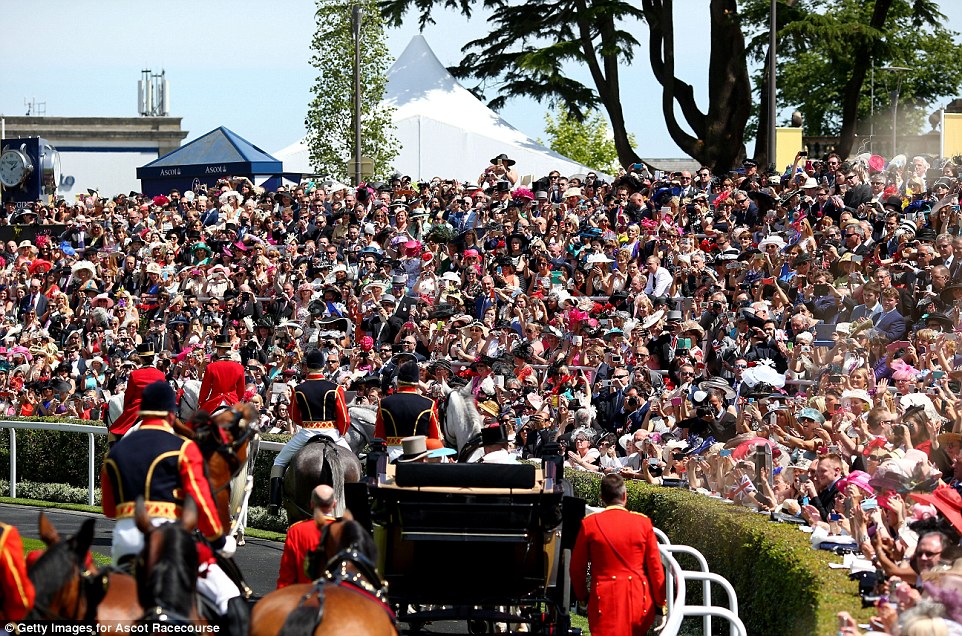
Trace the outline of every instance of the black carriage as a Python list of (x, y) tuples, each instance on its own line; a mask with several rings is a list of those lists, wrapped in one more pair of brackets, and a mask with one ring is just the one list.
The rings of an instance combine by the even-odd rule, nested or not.
[(375, 483), (354, 485), (348, 492), (348, 504), (357, 519), (371, 528), (380, 553), (379, 570), (389, 585), (389, 594), (400, 618), (414, 633), (430, 627), (430, 622), (452, 620), (467, 621), (473, 633), (490, 633), (493, 624), (527, 625), (530, 634), (570, 634), (568, 558), (585, 510), (584, 501), (565, 495), (561, 485), (546, 484), (541, 469), (533, 465), (412, 463), (389, 466), (385, 475)]

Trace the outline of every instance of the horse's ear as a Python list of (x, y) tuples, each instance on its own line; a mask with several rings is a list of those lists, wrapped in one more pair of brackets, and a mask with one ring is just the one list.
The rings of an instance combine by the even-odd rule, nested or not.
[(193, 532), (197, 525), (198, 517), (197, 505), (194, 499), (189, 494), (185, 498), (182, 511), (181, 522), (182, 527), (188, 532)]
[(347, 521), (353, 521), (354, 519), (353, 515), (352, 514), (349, 509), (345, 508), (343, 515), (341, 517), (342, 520)]
[(249, 403), (244, 403), (242, 408), (243, 416), (240, 423), (242, 427), (248, 426), (252, 423), (257, 421), (259, 416), (258, 410)]
[(56, 529), (52, 523), (44, 513), (40, 511), (38, 524), (40, 537), (46, 546), (50, 547), (60, 542), (60, 537)]
[(149, 533), (152, 527), (146, 508), (145, 501), (143, 496), (138, 496), (135, 505), (135, 514), (134, 516), (136, 527), (145, 535)]
[(84, 564), (94, 537), (94, 528), (96, 519), (90, 518), (85, 521), (76, 535), (72, 539), (73, 546), (72, 547), (80, 562)]

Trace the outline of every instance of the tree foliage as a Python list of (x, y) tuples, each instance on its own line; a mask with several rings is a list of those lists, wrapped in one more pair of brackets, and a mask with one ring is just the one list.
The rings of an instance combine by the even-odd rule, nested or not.
[[(777, 89), (779, 107), (797, 109), (803, 114), (806, 135), (840, 136), (839, 149), (844, 156), (852, 150), (857, 138), (869, 135), (872, 100), (871, 80), (873, 61), (875, 69), (874, 98), (876, 149), (881, 135), (887, 141), (891, 132), (892, 93), (899, 87), (899, 129), (907, 134), (916, 132), (924, 116), (920, 111), (942, 98), (955, 95), (962, 84), (962, 47), (953, 42), (958, 33), (948, 30), (936, 0), (785, 0), (779, 3)], [(768, 51), (768, 0), (751, 0), (745, 19), (755, 27), (748, 49), (754, 59), (760, 61)], [(883, 67), (905, 67), (911, 70), (903, 72), (884, 71)], [(762, 87), (762, 75), (759, 71), (755, 85)]]
[[(597, 171), (604, 172), (610, 175), (616, 174), (619, 166), (617, 151), (606, 120), (599, 111), (590, 111), (580, 120), (572, 116), (563, 104), (559, 104), (545, 115), (545, 131), (549, 137), (547, 145), (553, 150)], [(633, 136), (629, 135), (629, 142), (633, 147), (635, 143)]]
[(362, 15), (360, 34), (361, 49), (360, 72), (362, 96), (361, 105), (362, 155), (373, 159), (375, 177), (384, 177), (390, 172), (392, 160), (398, 155), (398, 143), (393, 134), (392, 110), (381, 105), (386, 87), (386, 74), (392, 60), (387, 49), (384, 22), (375, 0), (359, 0), (348, 2), (341, 0), (317, 0), (316, 22), (317, 26), (312, 43), (312, 65), (320, 72), (312, 88), (313, 96), (305, 122), (311, 164), (316, 171), (346, 181), (353, 175), (354, 135), (354, 41), (351, 16), (354, 3), (360, 5)]

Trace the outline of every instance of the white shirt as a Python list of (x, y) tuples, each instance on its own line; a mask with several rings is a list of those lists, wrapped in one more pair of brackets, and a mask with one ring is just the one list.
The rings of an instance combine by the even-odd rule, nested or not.
[(645, 289), (645, 294), (657, 297), (665, 296), (670, 288), (673, 278), (669, 271), (662, 267), (658, 267), (654, 273), (649, 274)]

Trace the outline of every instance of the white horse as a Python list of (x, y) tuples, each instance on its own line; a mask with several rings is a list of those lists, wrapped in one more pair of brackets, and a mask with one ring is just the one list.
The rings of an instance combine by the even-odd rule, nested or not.
[(460, 455), (467, 445), (480, 436), (482, 421), (470, 383), (458, 389), (449, 388), (446, 383), (442, 388), (442, 394), (447, 395), (447, 404), (443, 426), (443, 434), (446, 442), (456, 448)]

